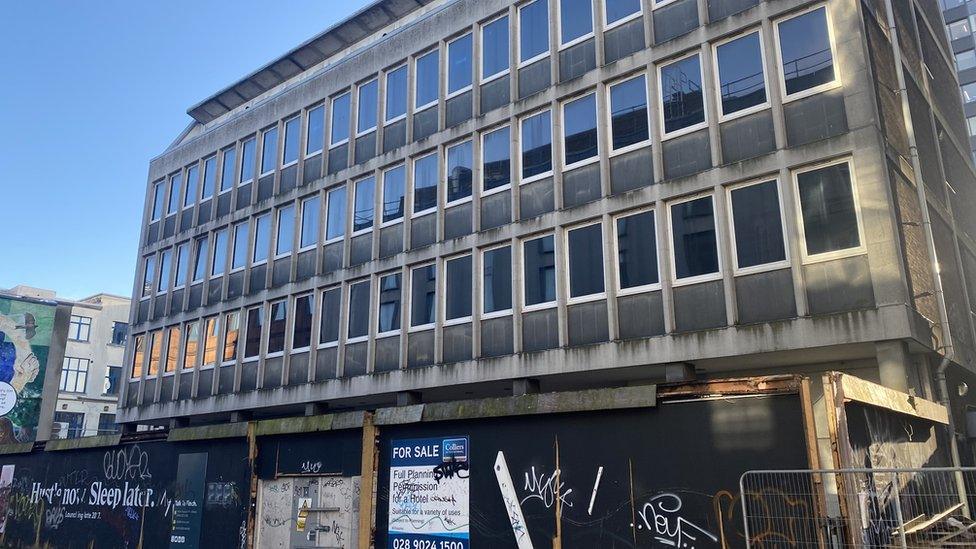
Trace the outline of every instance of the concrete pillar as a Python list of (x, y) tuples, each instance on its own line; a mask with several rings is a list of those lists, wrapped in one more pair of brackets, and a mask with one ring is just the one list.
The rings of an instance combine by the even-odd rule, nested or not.
[(513, 396), (523, 396), (529, 394), (535, 394), (540, 392), (540, 384), (537, 379), (527, 378), (520, 379), (514, 379), (512, 382), (512, 392)]
[(879, 374), (881, 384), (889, 388), (906, 393), (909, 391), (909, 371), (911, 367), (911, 359), (906, 344), (901, 341), (883, 341), (875, 343)]
[(422, 401), (420, 392), (412, 391), (404, 391), (396, 393), (396, 406), (407, 406), (420, 404)]
[(187, 418), (177, 417), (179, 418), (171, 418), (170, 421), (169, 427), (171, 430), (189, 426), (189, 419)]
[(138, 428), (138, 424), (134, 423), (125, 423), (120, 425), (120, 430), (121, 434), (132, 434), (136, 433)]
[(252, 414), (248, 411), (237, 411), (231, 413), (230, 418), (230, 422), (233, 423), (244, 422), (248, 421), (252, 418)]
[(665, 378), (668, 383), (675, 383), (680, 382), (693, 381), (696, 379), (696, 375), (694, 365), (687, 363), (672, 363), (665, 366)]
[(305, 405), (304, 416), (310, 416), (321, 415), (327, 413), (328, 409), (328, 403), (310, 403)]

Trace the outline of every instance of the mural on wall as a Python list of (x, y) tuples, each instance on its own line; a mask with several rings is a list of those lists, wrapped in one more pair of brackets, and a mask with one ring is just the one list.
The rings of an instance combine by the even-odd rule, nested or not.
[(0, 297), (0, 444), (35, 441), (40, 411), (45, 368), (52, 339), (56, 306)]

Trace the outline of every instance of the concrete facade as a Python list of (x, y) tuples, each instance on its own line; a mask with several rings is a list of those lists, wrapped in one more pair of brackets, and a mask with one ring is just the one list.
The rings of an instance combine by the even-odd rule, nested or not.
[(964, 109), (967, 120), (967, 127), (971, 148), (976, 156), (976, 36), (973, 31), (973, 24), (976, 20), (976, 3), (964, 0), (940, 0), (943, 11), (951, 52), (955, 59), (955, 67), (962, 92)]

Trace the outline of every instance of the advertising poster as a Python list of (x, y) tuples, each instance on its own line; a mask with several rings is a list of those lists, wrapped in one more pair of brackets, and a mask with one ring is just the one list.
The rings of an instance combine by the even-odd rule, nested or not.
[(393, 440), (390, 474), (388, 549), (469, 549), (469, 439), (465, 437), (441, 437), (437, 438)]
[(5, 532), (10, 500), (11, 488), (13, 480), (15, 467), (12, 463), (7, 465), (3, 465), (0, 471), (0, 534), (4, 534)]
[(172, 506), (172, 526), (170, 538), (170, 548), (191, 548), (195, 549), (199, 547), (200, 532), (204, 502), (204, 491), (207, 467), (208, 453), (203, 453), (179, 454), (177, 473), (177, 483)]
[(45, 367), (52, 338), (56, 306), (4, 297), (0, 297), (0, 444), (35, 441), (39, 418)]

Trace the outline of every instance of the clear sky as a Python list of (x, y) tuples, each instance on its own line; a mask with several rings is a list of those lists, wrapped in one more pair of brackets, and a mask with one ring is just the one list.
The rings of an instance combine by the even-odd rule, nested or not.
[(0, 21), (0, 289), (24, 284), (57, 290), (59, 296), (78, 299), (101, 291), (130, 296), (149, 160), (162, 152), (190, 122), (186, 109), (365, 6), (372, 0), (288, 0), (284, 2), (196, 0), (32, 0), (4, 2)]

